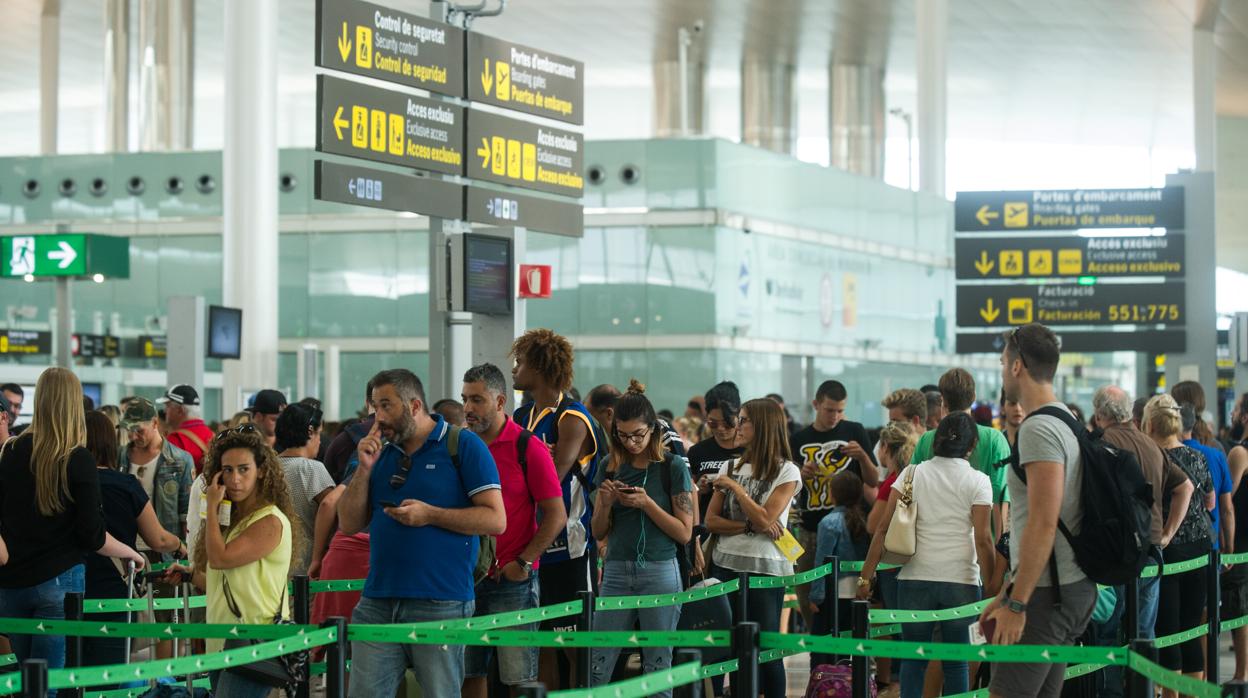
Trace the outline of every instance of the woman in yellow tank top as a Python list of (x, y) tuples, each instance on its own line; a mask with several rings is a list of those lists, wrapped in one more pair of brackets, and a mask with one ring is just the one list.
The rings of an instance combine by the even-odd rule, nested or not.
[[(297, 529), (292, 527), (293, 507), (278, 457), (254, 425), (246, 424), (221, 433), (212, 441), (205, 459), (205, 522), (194, 544), (191, 569), (176, 565), (169, 572), (190, 574), (194, 585), (205, 590), (207, 603), (206, 621), (210, 624), (262, 624), (274, 622), (275, 617), (290, 618), (286, 586), (292, 558), (297, 559), (296, 550), (304, 544)], [(232, 698), (264, 698), (272, 688), (231, 673), (214, 672), (211, 676), (215, 694)], [(207, 640), (209, 653), (221, 650), (223, 640)]]

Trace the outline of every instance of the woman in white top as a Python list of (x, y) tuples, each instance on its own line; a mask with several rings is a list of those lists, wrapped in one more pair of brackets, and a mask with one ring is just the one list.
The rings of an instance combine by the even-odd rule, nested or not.
[[(907, 610), (933, 610), (957, 608), (981, 600), (981, 581), (994, 580), (995, 557), (991, 527), (992, 491), (989, 477), (973, 468), (966, 459), (976, 446), (979, 431), (972, 417), (960, 411), (943, 418), (935, 432), (932, 460), (906, 467), (892, 487), (886, 516), (874, 536), (859, 582), (859, 598), (867, 598), (884, 548), (884, 540), (908, 478), (912, 476), (912, 500), (916, 510), (916, 553), (903, 565), (898, 577), (898, 607)], [(926, 660), (902, 660), (901, 698), (922, 697)], [(950, 695), (968, 691), (968, 662), (944, 662), (944, 694)], [(977, 616), (970, 614), (963, 618), (940, 622), (942, 641), (969, 643), (968, 628)], [(903, 641), (931, 642), (936, 622), (903, 624)]]
[[(712, 574), (722, 580), (735, 578), (740, 571), (752, 576), (780, 576), (793, 574), (793, 564), (774, 543), (784, 534), (791, 504), (801, 485), (800, 469), (792, 462), (785, 414), (778, 404), (768, 398), (745, 402), (738, 420), (736, 446), (745, 448), (741, 459), (725, 465), (719, 478), (714, 481), (714, 492), (708, 505), (706, 526), (717, 538), (712, 557)], [(750, 589), (748, 596), (748, 618), (735, 620), (757, 622), (762, 632), (777, 632), (784, 596), (784, 588)], [(783, 662), (774, 661), (760, 666), (760, 684), (765, 698), (783, 698), (787, 689)]]

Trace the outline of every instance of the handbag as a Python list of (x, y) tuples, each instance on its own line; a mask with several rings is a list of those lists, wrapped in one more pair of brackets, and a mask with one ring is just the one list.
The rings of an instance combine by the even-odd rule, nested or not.
[[(730, 630), (733, 622), (733, 614), (728, 595), (722, 595), (684, 603), (681, 609), (676, 630), (687, 631)], [(720, 648), (698, 648), (702, 654), (702, 660), (706, 665), (731, 659), (731, 650), (727, 647)], [(716, 585), (721, 581), (708, 575), (703, 581), (693, 585), (691, 590)]]
[[(247, 680), (276, 688), (283, 688), (288, 698), (293, 697), (295, 684), (305, 679), (309, 657), (309, 651), (304, 650), (293, 653), (256, 661), (243, 665), (229, 668), (225, 670)], [(241, 612), (230, 590), (227, 577), (223, 576), (223, 590), (229, 610), (241, 623), (243, 620)], [(273, 621), (273, 625), (294, 625), (293, 620), (284, 619), (282, 611), (285, 606), (286, 588), (284, 584), (282, 594)], [(255, 639), (226, 639), (224, 649), (235, 649), (255, 645), (266, 641)]]
[(889, 564), (904, 564), (915, 554), (917, 545), (917, 506), (913, 494), (913, 478), (918, 465), (911, 467), (906, 477), (884, 541), (885, 554), (881, 560)]

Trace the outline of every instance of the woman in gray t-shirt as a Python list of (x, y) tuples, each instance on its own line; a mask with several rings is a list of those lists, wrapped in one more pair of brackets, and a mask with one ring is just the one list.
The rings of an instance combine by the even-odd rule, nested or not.
[[(323, 417), (320, 409), (303, 403), (295, 403), (287, 407), (278, 418), (275, 429), (276, 445), (298, 521), (290, 522), (301, 527), (306, 543), (299, 557), (292, 562), (290, 575), (306, 574), (311, 562), (313, 549), (318, 549), (315, 532), (318, 511), (322, 502), (335, 485), (325, 466), (314, 458), (319, 451)], [(332, 530), (323, 533), (332, 534)]]

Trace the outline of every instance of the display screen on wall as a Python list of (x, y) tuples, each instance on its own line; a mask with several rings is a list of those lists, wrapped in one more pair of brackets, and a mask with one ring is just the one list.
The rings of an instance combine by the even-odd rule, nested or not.
[(512, 309), (513, 285), (512, 273), (513, 267), (512, 248), (510, 239), (476, 234), (464, 236), (463, 274), (464, 292), (464, 310), (468, 312), (501, 315), (509, 314)]
[(227, 359), (239, 359), (241, 354), (241, 323), (242, 309), (219, 306), (209, 306), (208, 333), (208, 358)]

